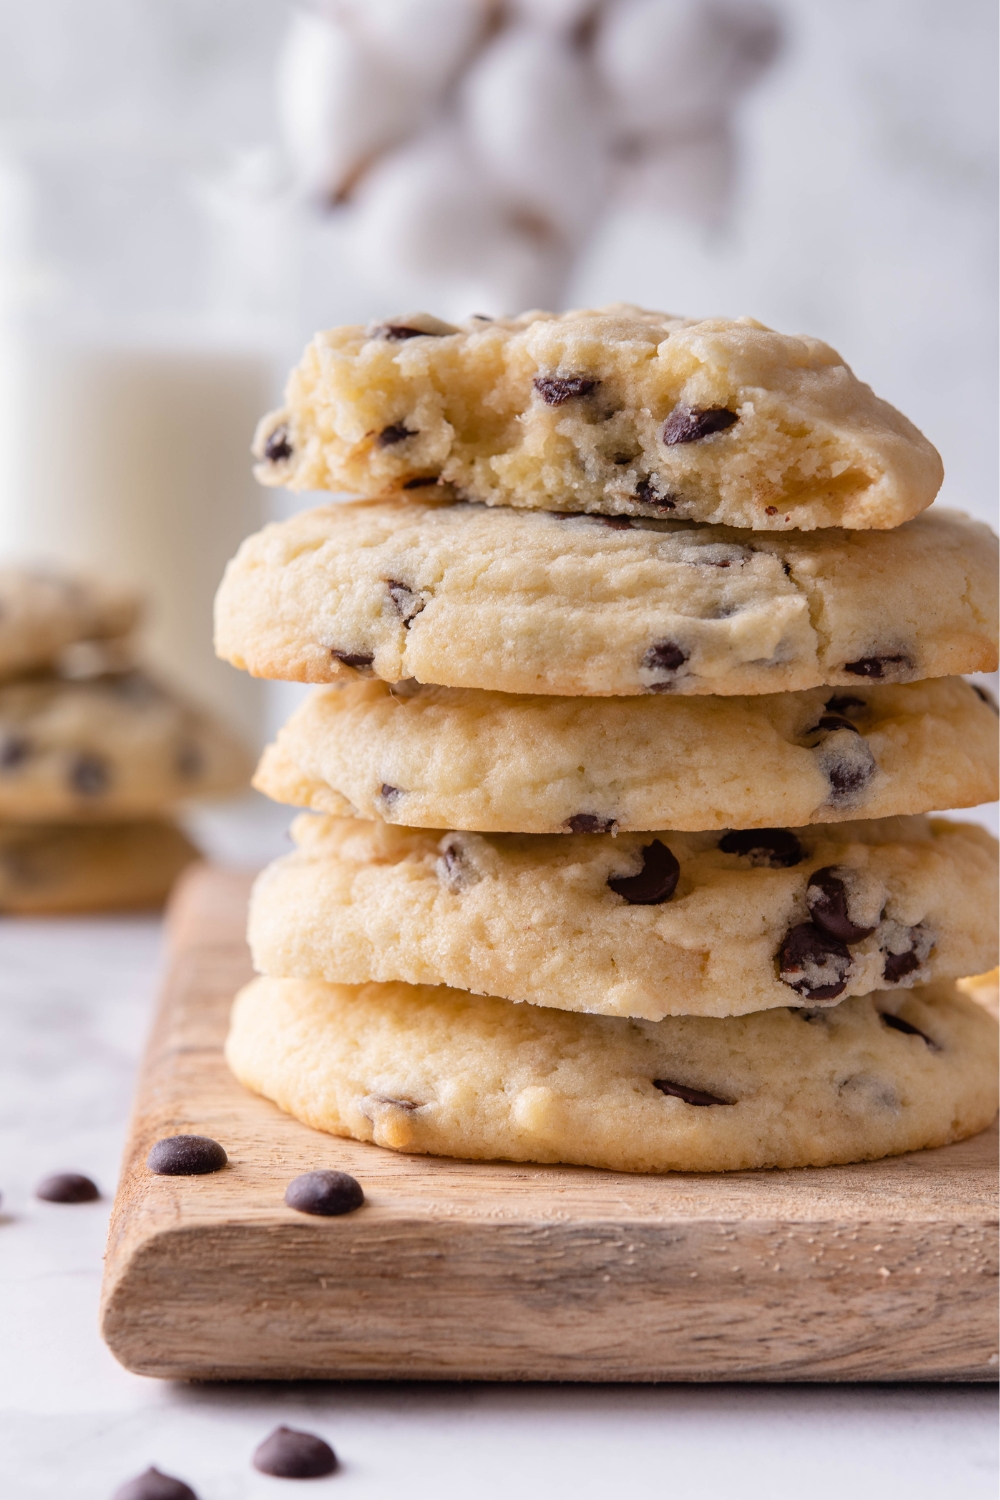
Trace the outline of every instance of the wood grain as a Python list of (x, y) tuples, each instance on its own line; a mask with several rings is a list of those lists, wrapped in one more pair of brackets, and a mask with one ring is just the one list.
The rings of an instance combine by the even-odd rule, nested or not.
[[(116, 1357), (134, 1372), (172, 1378), (448, 1378), (612, 1381), (986, 1379), (997, 1377), (996, 1128), (960, 1145), (852, 1167), (646, 1177), (584, 1169), (482, 1164), (401, 1155), (312, 1131), (240, 1088), (220, 1055), (232, 993), (251, 973), (243, 935), (249, 878), (200, 865), (186, 876), (171, 908), (169, 970), (141, 1077), (109, 1239), (102, 1310), (102, 1331)], [(362, 1181), (368, 1203), (356, 1214), (333, 1220), (310, 1219), (283, 1206), (284, 1186), (299, 1172), (320, 1166), (344, 1168)], [(179, 1131), (208, 1134), (223, 1142), (231, 1160), (224, 1172), (203, 1178), (155, 1178), (143, 1165), (153, 1140)]]

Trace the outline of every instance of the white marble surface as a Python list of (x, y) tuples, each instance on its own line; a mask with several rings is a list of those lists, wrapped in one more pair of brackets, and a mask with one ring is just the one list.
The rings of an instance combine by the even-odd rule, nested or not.
[[(253, 1446), (279, 1422), (318, 1431), (334, 1445), (344, 1465), (340, 1474), (309, 1489), (364, 1500), (518, 1496), (594, 1500), (627, 1485), (648, 1494), (776, 1500), (806, 1492), (811, 1500), (880, 1500), (897, 1495), (913, 1500), (992, 1500), (997, 1488), (996, 1392), (983, 1387), (525, 1387), (333, 1384), (184, 1386), (133, 1377), (118, 1366), (99, 1340), (96, 1319), (105, 1228), (129, 1105), (132, 1080), (156, 992), (162, 934), (154, 918), (0, 922), (0, 1453), (0, 1495), (6, 1500), (109, 1500), (118, 1482), (152, 1464), (187, 1479), (202, 1500), (232, 1500), (283, 1494), (287, 1483), (257, 1475), (248, 1465)], [(281, 819), (258, 813), (235, 823), (215, 820), (215, 845), (248, 860), (264, 857), (281, 844)], [(102, 1187), (102, 1202), (74, 1207), (34, 1201), (31, 1188), (46, 1172), (69, 1169), (91, 1174)]]

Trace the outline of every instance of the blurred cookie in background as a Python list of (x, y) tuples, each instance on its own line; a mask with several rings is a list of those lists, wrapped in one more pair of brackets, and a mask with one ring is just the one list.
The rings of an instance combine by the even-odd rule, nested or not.
[(142, 612), (141, 600), (135, 593), (92, 579), (36, 568), (0, 567), (0, 678), (12, 677), (55, 665), (67, 649), (80, 642), (111, 641), (126, 635), (136, 628)]
[(199, 851), (178, 827), (166, 820), (152, 819), (115, 823), (0, 824), (0, 913), (11, 915), (66, 915), (98, 912), (154, 909), (162, 905), (175, 879), (187, 865), (199, 858)]

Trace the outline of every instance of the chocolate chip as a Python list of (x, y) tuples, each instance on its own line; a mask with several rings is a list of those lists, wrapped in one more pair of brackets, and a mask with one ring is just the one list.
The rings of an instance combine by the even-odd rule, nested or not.
[(577, 834), (600, 834), (613, 833), (617, 828), (616, 819), (592, 813), (578, 813), (567, 819), (563, 826), (567, 828), (569, 832)]
[(227, 1164), (228, 1158), (222, 1146), (216, 1140), (200, 1135), (183, 1134), (160, 1139), (154, 1144), (147, 1158), (147, 1169), (158, 1175), (202, 1175), (219, 1171)]
[(772, 505), (765, 507), (765, 514), (769, 516), (775, 516), (778, 512), (778, 508)]
[(397, 444), (412, 436), (418, 435), (416, 430), (409, 430), (404, 423), (398, 423), (387, 426), (378, 433), (376, 443), (378, 447), (383, 448)]
[(862, 941), (875, 931), (875, 925), (861, 926), (852, 921), (849, 912), (848, 895), (844, 880), (837, 875), (833, 867), (822, 867), (810, 876), (807, 889), (807, 902), (813, 922), (834, 937), (848, 944)]
[(831, 732), (841, 729), (846, 729), (856, 734), (860, 733), (856, 725), (844, 716), (833, 714), (823, 714), (817, 724), (805, 732), (806, 736), (824, 732)]
[(825, 708), (826, 712), (835, 715), (848, 715), (852, 713), (863, 712), (869, 707), (865, 700), (849, 695), (835, 695), (826, 701)]
[(82, 752), (74, 758), (68, 773), (68, 779), (72, 789), (84, 796), (96, 796), (106, 791), (111, 781), (110, 769), (106, 761), (101, 757), (89, 752)]
[(288, 1185), (284, 1197), (286, 1205), (300, 1212), (321, 1216), (337, 1216), (351, 1212), (361, 1207), (365, 1200), (362, 1188), (354, 1177), (344, 1172), (335, 1170), (316, 1170), (299, 1175)]
[(629, 466), (639, 454), (620, 454), (613, 457), (612, 462), (615, 466)]
[(330, 648), (330, 655), (345, 665), (357, 669), (371, 666), (374, 660), (374, 653), (352, 653)]
[(630, 876), (613, 876), (608, 878), (607, 884), (610, 889), (624, 898), (629, 904), (648, 905), (662, 904), (671, 898), (679, 881), (680, 867), (676, 858), (667, 846), (657, 839), (642, 849), (643, 867), (638, 874)]
[(368, 330), (368, 336), (372, 338), (378, 338), (388, 341), (403, 341), (417, 337), (436, 337), (443, 336), (442, 334), (402, 324), (384, 324), (374, 326)]
[(608, 515), (598, 517), (599, 523), (610, 529), (624, 530), (625, 529), (632, 529), (632, 525), (631, 520), (626, 516)]
[(417, 593), (412, 590), (404, 583), (394, 579), (386, 579), (386, 583), (390, 597), (398, 613), (408, 629), (412, 619), (424, 609), (426, 601)]
[(404, 483), (402, 488), (407, 491), (437, 485), (439, 481), (439, 476), (425, 476), (421, 477), (414, 477)]
[(186, 780), (193, 780), (203, 773), (205, 765), (205, 757), (200, 747), (192, 742), (187, 742), (178, 748), (175, 761), (178, 776)]
[(789, 830), (780, 828), (765, 828), (753, 830), (734, 830), (723, 835), (718, 845), (721, 852), (748, 858), (753, 867), (789, 868), (799, 864), (804, 857), (804, 851), (798, 838)]
[(676, 672), (688, 659), (688, 654), (676, 642), (665, 640), (653, 644), (646, 650), (642, 662), (643, 667), (650, 670), (669, 672)]
[(909, 657), (904, 654), (867, 657), (845, 664), (844, 671), (853, 675), (876, 680), (883, 679), (886, 675), (893, 676), (899, 675), (892, 669), (898, 668), (909, 672), (913, 670), (913, 663)]
[(338, 1466), (338, 1461), (332, 1448), (318, 1436), (279, 1425), (256, 1449), (253, 1456), (253, 1465), (258, 1471), (275, 1477), (294, 1478), (322, 1477), (334, 1473)]
[(658, 481), (655, 476), (650, 476), (641, 480), (637, 485), (635, 491), (635, 497), (644, 503), (652, 505), (667, 511), (674, 510), (676, 506), (677, 496), (661, 493), (658, 487)]
[(195, 1491), (183, 1481), (163, 1473), (153, 1466), (143, 1473), (119, 1486), (114, 1493), (112, 1500), (198, 1500)]
[(717, 1105), (730, 1106), (733, 1102), (696, 1089), (667, 1080), (661, 1079), (653, 1079), (653, 1086), (666, 1096), (678, 1098), (689, 1105), (700, 1106), (713, 1106)]
[(969, 684), (978, 697), (997, 714), (1000, 714), (1000, 708), (991, 694), (985, 689), (976, 683)]
[(539, 376), (534, 379), (534, 387), (546, 404), (557, 408), (571, 398), (585, 397), (594, 391), (600, 383), (598, 379), (579, 376), (561, 377), (551, 377)]
[(821, 767), (829, 782), (831, 790), (829, 799), (832, 804), (848, 803), (861, 792), (877, 771), (877, 763), (868, 743), (860, 734), (855, 741), (847, 746), (844, 742), (821, 745), (818, 751)]
[(404, 795), (403, 789), (399, 788), (387, 783), (383, 783), (380, 788), (380, 795), (384, 802), (386, 802), (390, 808)]
[(287, 424), (281, 424), (273, 430), (265, 441), (264, 450), (264, 457), (268, 462), (277, 463), (285, 461), (291, 458), (293, 454), (293, 449), (290, 439), (290, 431)]
[(912, 950), (898, 954), (889, 953), (885, 955), (883, 967), (883, 977), (889, 984), (895, 984), (919, 968), (921, 961), (916, 952)]
[(444, 836), (439, 846), (440, 853), (435, 865), (435, 873), (443, 885), (452, 892), (456, 893), (478, 883), (482, 876), (476, 867), (465, 838), (459, 833)]
[(792, 927), (787, 933), (778, 953), (779, 977), (796, 992), (811, 1000), (832, 1000), (844, 992), (852, 961), (851, 954), (845, 943), (809, 921)]
[(883, 1011), (880, 1015), (882, 1021), (889, 1027), (907, 1035), (913, 1035), (921, 1038), (933, 1051), (941, 1051), (940, 1046), (918, 1028), (901, 1017), (884, 1012)]
[(662, 439), (666, 447), (693, 442), (729, 428), (739, 420), (738, 414), (725, 408), (713, 408), (701, 409), (678, 405), (670, 415), (663, 428)]
[(31, 752), (31, 743), (25, 736), (13, 734), (4, 738), (0, 745), (0, 770), (11, 770), (22, 764), (29, 756)]
[(99, 1189), (93, 1181), (87, 1177), (76, 1173), (59, 1173), (44, 1178), (35, 1188), (35, 1196), (41, 1200), (57, 1203), (71, 1204), (95, 1201), (100, 1197)]

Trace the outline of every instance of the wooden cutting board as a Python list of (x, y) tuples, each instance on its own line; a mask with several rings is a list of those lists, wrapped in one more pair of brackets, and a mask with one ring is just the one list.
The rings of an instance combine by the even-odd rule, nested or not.
[[(118, 1359), (133, 1372), (171, 1378), (447, 1378), (611, 1381), (989, 1379), (996, 1377), (996, 1129), (963, 1144), (854, 1167), (645, 1177), (583, 1169), (476, 1163), (402, 1155), (312, 1131), (241, 1088), (227, 1072), (221, 1050), (232, 995), (251, 973), (243, 935), (249, 878), (201, 865), (187, 875), (171, 906), (169, 967), (140, 1082), (109, 1239), (102, 1309), (103, 1334)], [(347, 1169), (363, 1183), (368, 1203), (353, 1215), (323, 1221), (288, 1210), (281, 1201), (289, 1179), (316, 1166)], [(223, 1142), (231, 1163), (222, 1173), (198, 1178), (156, 1178), (143, 1166), (150, 1146), (162, 1134), (204, 1133)]]

